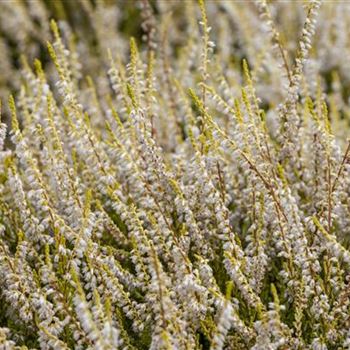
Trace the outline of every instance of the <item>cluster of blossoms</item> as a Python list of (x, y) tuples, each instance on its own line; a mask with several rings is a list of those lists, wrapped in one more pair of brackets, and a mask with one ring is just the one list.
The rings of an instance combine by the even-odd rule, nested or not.
[(89, 1), (11, 1), (0, 2), (0, 97), (12, 94), (3, 105), (0, 126), (0, 349), (54, 349), (251, 350), (315, 350), (350, 349), (350, 141), (346, 138), (350, 120), (349, 98), (350, 6), (345, 3), (287, 2), (184, 1)]

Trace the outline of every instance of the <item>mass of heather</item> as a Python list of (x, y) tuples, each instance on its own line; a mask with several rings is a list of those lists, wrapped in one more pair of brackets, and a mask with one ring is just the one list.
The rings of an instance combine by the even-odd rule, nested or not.
[(0, 135), (0, 350), (343, 350), (350, 349), (350, 138), (350, 1), (214, 0), (1, 0), (0, 5), (0, 88), (1, 110)]

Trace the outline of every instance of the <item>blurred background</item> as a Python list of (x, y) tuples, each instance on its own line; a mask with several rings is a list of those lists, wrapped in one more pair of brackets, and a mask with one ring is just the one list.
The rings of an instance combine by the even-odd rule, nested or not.
[[(65, 44), (70, 50), (71, 60), (77, 63), (73, 70), (81, 87), (86, 86), (86, 75), (91, 76), (97, 87), (97, 95), (106, 95), (106, 75), (110, 64), (107, 52), (110, 48), (113, 57), (123, 64), (128, 62), (130, 36), (135, 38), (141, 52), (153, 43), (157, 58), (165, 60), (173, 74), (185, 86), (191, 86), (189, 71), (195, 70), (200, 57), (201, 27), (199, 23), (201, 16), (197, 1), (185, 0), (56, 0), (1, 0), (0, 5), (0, 98), (6, 101), (10, 92), (18, 92), (22, 84), (24, 61), (31, 66), (35, 57), (40, 59), (52, 82), (56, 79), (45, 43), (53, 40), (49, 24), (52, 17), (57, 21)], [(253, 1), (209, 0), (206, 4), (211, 39), (216, 45), (214, 49), (216, 63), (227, 80), (233, 93), (241, 78), (241, 63), (243, 58), (247, 59), (263, 106), (268, 109), (281, 101), (286, 81), (281, 72), (273, 42), (269, 33), (267, 20), (261, 20), (257, 4)], [(318, 17), (316, 34), (312, 45), (311, 56), (305, 68), (306, 78), (302, 85), (311, 96), (317, 93), (317, 85), (334, 100), (326, 103), (335, 103), (342, 119), (349, 120), (350, 72), (350, 1), (329, 1), (323, 3)], [(285, 50), (288, 64), (292, 66), (306, 13), (307, 1), (268, 1), (272, 20)]]

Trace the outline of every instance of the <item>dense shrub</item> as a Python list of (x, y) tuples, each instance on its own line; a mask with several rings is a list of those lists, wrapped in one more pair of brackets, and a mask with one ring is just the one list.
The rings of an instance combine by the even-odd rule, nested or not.
[(345, 3), (296, 2), (172, 1), (29, 1), (15, 0), (0, 2), (0, 95), (4, 98), (0, 140), (0, 349), (233, 349), (350, 349), (350, 220), (349, 113), (350, 6)]

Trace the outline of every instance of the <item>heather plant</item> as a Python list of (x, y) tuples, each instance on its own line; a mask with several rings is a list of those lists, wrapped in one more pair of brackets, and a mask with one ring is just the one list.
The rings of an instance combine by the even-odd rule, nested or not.
[(333, 3), (316, 0), (289, 2), (259, 0), (254, 2), (216, 1), (89, 1), (12, 1), (0, 2), (0, 95), (3, 99), (0, 140), (0, 349), (118, 349), (303, 350), (350, 349), (350, 144), (348, 139), (350, 82), (348, 66), (350, 54), (350, 7), (346, 2)]

